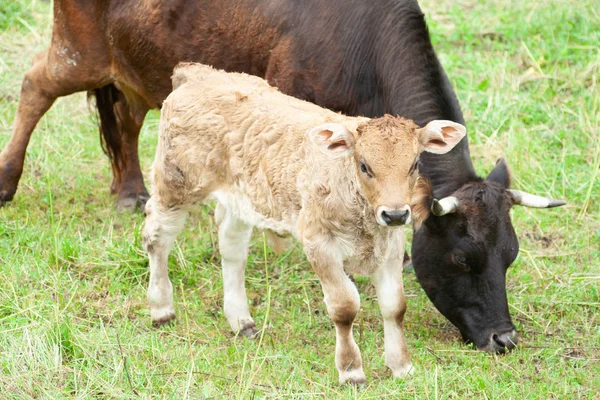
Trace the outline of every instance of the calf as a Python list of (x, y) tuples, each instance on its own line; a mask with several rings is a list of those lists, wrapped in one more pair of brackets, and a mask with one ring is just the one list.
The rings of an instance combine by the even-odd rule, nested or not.
[(249, 311), (243, 275), (253, 226), (280, 234), (291, 234), (301, 241), (307, 258), (320, 280), (328, 312), (336, 327), (336, 363), (340, 382), (361, 383), (365, 381), (360, 352), (352, 336), (352, 325), (359, 308), (359, 292), (344, 271), (370, 276), (375, 287), (383, 316), (386, 364), (397, 378), (405, 376), (412, 368), (402, 329), (405, 303), (401, 276), (404, 240), (403, 230), (393, 228), (410, 223), (410, 180), (420, 150), (441, 154), (453, 148), (466, 135), (464, 126), (450, 121), (434, 121), (419, 129), (412, 121), (387, 115), (376, 119), (344, 116), (279, 92), (260, 78), (243, 74), (230, 74), (199, 64), (184, 64), (175, 69), (173, 81), (174, 90), (162, 106), (159, 143), (153, 168), (153, 193), (147, 204), (143, 240), (150, 262), (149, 300), (153, 322), (158, 326), (174, 318), (173, 294), (167, 271), (167, 258), (177, 234), (182, 229), (187, 212), (196, 203), (212, 198), (217, 199), (216, 218), (224, 281), (224, 312), (233, 331), (252, 337), (258, 333)]

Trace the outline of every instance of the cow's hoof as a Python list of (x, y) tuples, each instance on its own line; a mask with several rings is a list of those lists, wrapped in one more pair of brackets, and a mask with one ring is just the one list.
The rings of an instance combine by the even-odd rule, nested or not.
[(255, 339), (260, 336), (260, 331), (258, 330), (257, 329), (254, 322), (248, 322), (243, 325), (243, 326), (241, 330), (239, 331), (239, 335), (242, 335), (249, 338), (250, 339)]
[(0, 206), (8, 202), (12, 201), (17, 189), (22, 170), (14, 167), (13, 163), (8, 162), (0, 162)]
[(171, 309), (163, 309), (151, 312), (152, 325), (156, 328), (172, 324), (175, 319), (175, 312)]
[(15, 193), (14, 191), (0, 190), (0, 206), (2, 206), (8, 202), (12, 201)]
[(361, 386), (366, 384), (366, 377), (361, 367), (356, 369), (348, 370), (340, 372), (339, 379), (340, 384), (345, 385), (350, 385)]
[(398, 378), (400, 379), (408, 377), (414, 374), (415, 370), (411, 362), (410, 364), (409, 364), (405, 366), (393, 369), (392, 368), (392, 373), (394, 378)]
[(141, 193), (136, 193), (125, 196), (120, 196), (117, 201), (117, 206), (119, 210), (124, 211), (134, 212), (138, 211), (143, 212), (145, 207), (145, 205), (149, 198), (149, 194), (146, 192)]

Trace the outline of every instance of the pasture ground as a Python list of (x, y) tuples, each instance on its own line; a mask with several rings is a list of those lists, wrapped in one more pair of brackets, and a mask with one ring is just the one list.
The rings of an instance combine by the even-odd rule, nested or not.
[[(369, 383), (364, 388), (338, 387), (333, 357), (334, 331), (323, 304), (320, 286), (297, 244), (283, 255), (273, 255), (256, 232), (247, 269), (248, 291), (257, 325), (265, 329), (261, 341), (233, 337), (221, 312), (222, 294), (218, 252), (214, 251), (216, 233), (208, 205), (192, 215), (173, 252), (170, 263), (178, 317), (175, 326), (152, 329), (145, 297), (148, 274), (146, 257), (141, 247), (142, 214), (118, 213), (108, 192), (110, 168), (99, 146), (96, 122), (83, 93), (59, 100), (39, 124), (29, 148), (24, 174), (15, 201), (0, 209), (0, 398), (382, 398), (597, 399), (600, 386), (600, 10), (597, 0), (497, 1), (488, 0), (422, 1), (438, 54), (456, 90), (466, 117), (472, 152), (479, 174), (487, 174), (500, 154), (505, 155), (514, 172), (514, 188), (568, 200), (567, 207), (551, 210), (513, 209), (513, 220), (522, 248), (518, 259), (508, 271), (508, 293), (511, 312), (522, 341), (517, 350), (503, 356), (484, 354), (461, 343), (457, 330), (435, 310), (411, 273), (404, 275), (408, 305), (405, 332), (417, 374), (406, 380), (393, 380), (384, 366), (382, 326), (374, 292), (365, 278), (357, 280), (363, 303), (354, 331), (361, 350)], [(51, 30), (51, 4), (35, 0), (3, 0), (0, 4), (0, 146), (8, 141), (16, 109), (22, 77), (35, 53), (48, 47)], [(148, 172), (156, 143), (158, 112), (150, 112), (141, 135), (141, 157), (144, 170)]]

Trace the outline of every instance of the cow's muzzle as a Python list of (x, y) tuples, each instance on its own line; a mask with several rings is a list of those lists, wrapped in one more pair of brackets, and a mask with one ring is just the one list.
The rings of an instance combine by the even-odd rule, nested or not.
[(503, 353), (511, 350), (515, 348), (518, 342), (518, 336), (515, 330), (513, 330), (501, 334), (499, 333), (493, 333), (490, 337), (488, 344), (480, 350), (491, 352)]

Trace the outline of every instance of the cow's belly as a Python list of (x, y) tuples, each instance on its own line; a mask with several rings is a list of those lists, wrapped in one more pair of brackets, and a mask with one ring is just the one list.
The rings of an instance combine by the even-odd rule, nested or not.
[(292, 235), (298, 238), (297, 223), (297, 217), (291, 220), (280, 218), (268, 217), (257, 211), (251, 200), (246, 194), (234, 191), (227, 191), (222, 190), (213, 192), (211, 197), (217, 201), (234, 216), (248, 224), (260, 229), (270, 230), (280, 235)]

